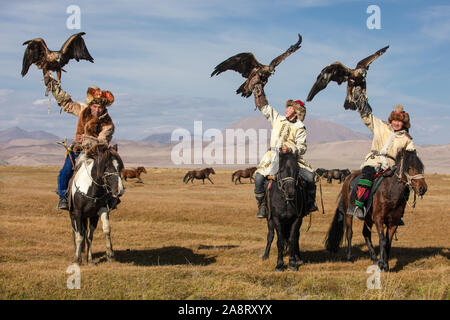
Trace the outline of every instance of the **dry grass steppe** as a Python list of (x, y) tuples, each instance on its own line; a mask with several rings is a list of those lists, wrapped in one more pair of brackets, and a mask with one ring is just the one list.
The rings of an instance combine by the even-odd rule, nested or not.
[[(231, 181), (231, 171), (219, 170), (212, 177), (214, 185), (199, 180), (187, 185), (182, 182), (186, 169), (165, 169), (147, 168), (148, 174), (142, 175), (143, 185), (131, 180), (125, 183), (126, 191), (118, 210), (111, 212), (112, 241), (117, 261), (107, 262), (105, 258), (105, 241), (100, 222), (94, 236), (93, 247), (95, 266), (81, 264), (81, 290), (70, 290), (65, 286), (69, 275), (65, 271), (72, 264), (73, 246), (68, 212), (57, 212), (56, 178), (59, 169), (55, 167), (0, 166), (0, 299), (266, 299), (450, 299), (448, 287), (450, 273), (449, 252), (450, 175), (426, 174), (429, 189), (423, 200), (418, 200), (416, 209), (407, 208), (404, 219), (407, 226), (399, 228), (398, 241), (394, 241), (390, 262), (391, 272), (381, 274), (381, 290), (366, 289), (367, 269), (371, 264), (361, 232), (363, 223), (355, 220), (353, 241), (355, 258), (353, 263), (342, 261), (330, 261), (323, 244), (325, 235), (332, 220), (340, 185), (322, 183), (325, 214), (314, 212), (310, 230), (305, 233), (310, 217), (304, 220), (301, 230), (300, 247), (305, 264), (296, 272), (274, 273), (276, 257), (276, 240), (272, 245), (270, 258), (263, 262), (261, 258), (266, 244), (266, 222), (256, 219), (256, 204), (253, 194), (253, 185), (244, 178), (245, 184), (235, 186)], [(373, 239), (377, 250), (378, 238), (374, 232)]]

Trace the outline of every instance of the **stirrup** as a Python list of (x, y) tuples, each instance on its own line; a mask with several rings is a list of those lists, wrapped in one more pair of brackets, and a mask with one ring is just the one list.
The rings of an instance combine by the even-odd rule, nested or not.
[(260, 207), (262, 208), (258, 208), (258, 211), (256, 217), (262, 219), (267, 218), (267, 212), (265, 207)]
[(358, 218), (360, 219), (364, 219), (366, 214), (366, 208), (364, 207), (355, 206), (355, 208), (353, 212), (353, 215)]
[(56, 207), (57, 210), (69, 210), (68, 203), (67, 199), (65, 198), (61, 198), (58, 203)]

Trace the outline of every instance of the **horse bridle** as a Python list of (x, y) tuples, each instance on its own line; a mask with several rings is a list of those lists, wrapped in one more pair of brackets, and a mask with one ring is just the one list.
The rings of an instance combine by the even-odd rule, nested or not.
[(406, 178), (406, 182), (402, 179), (402, 175), (403, 169), (405, 158), (406, 157), (402, 156), (401, 165), (400, 163), (399, 173), (397, 174), (396, 175), (399, 181), (405, 184), (405, 186), (414, 191), (414, 200), (412, 205), (410, 205), (407, 200), (407, 204), (414, 208), (416, 203), (416, 194), (418, 193), (415, 187), (412, 183), (413, 179), (414, 180), (424, 179), (425, 177), (423, 173), (418, 174), (414, 175), (410, 175), (405, 171), (403, 174)]
[(297, 186), (299, 180), (293, 177), (289, 177), (281, 178), (279, 174), (277, 174), (276, 177), (278, 188), (283, 192), (286, 202), (295, 200), (294, 197), (289, 197), (285, 188), (286, 183), (293, 182), (295, 183), (295, 186)]
[(117, 195), (114, 195), (112, 191), (110, 186), (107, 183), (106, 178), (113, 175), (118, 176), (120, 179), (120, 173), (118, 172), (104, 172), (101, 178), (103, 182), (103, 184), (97, 183), (94, 178), (92, 178), (91, 174), (90, 174), (85, 166), (86, 173), (93, 183), (99, 187), (103, 188), (106, 192), (103, 196), (99, 197), (92, 197), (81, 191), (80, 191), (78, 186), (77, 186), (75, 180), (74, 182), (75, 188), (76, 186), (76, 191), (78, 192), (87, 198), (91, 199), (92, 200), (97, 201), (106, 197), (111, 194), (112, 194), (113, 197), (117, 197)]
[(400, 163), (399, 173), (397, 175), (398, 179), (407, 185), (407, 186), (415, 188), (412, 185), (412, 181), (415, 180), (424, 179), (425, 177), (423, 173), (418, 174), (414, 175), (409, 175), (406, 171), (403, 173), (405, 176), (407, 181), (406, 182), (402, 180), (402, 173), (405, 159), (402, 155), (401, 165)]

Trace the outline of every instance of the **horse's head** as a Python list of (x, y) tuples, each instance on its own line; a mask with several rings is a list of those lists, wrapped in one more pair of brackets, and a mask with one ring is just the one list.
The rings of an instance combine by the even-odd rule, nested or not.
[(213, 168), (207, 168), (206, 170), (211, 174), (215, 174), (215, 172)]
[(123, 194), (125, 189), (122, 180), (121, 176), (121, 172), (124, 167), (123, 161), (118, 153), (116, 148), (110, 147), (99, 153), (99, 162), (97, 168), (97, 176), (101, 178), (111, 194), (112, 198), (116, 200)]
[(396, 164), (398, 167), (399, 173), (398, 175), (400, 179), (408, 185), (412, 186), (415, 191), (421, 196), (425, 194), (427, 190), (427, 185), (425, 181), (424, 174), (424, 166), (423, 164), (417, 155), (416, 151), (407, 151), (405, 150), (398, 155), (396, 160)]
[(280, 152), (279, 168), (276, 179), (277, 179), (280, 190), (284, 192), (285, 198), (287, 200), (293, 200), (297, 191), (298, 173), (297, 153), (288, 152), (284, 153)]
[(137, 170), (138, 173), (143, 173), (147, 174), (147, 172), (145, 168), (146, 167), (138, 167)]

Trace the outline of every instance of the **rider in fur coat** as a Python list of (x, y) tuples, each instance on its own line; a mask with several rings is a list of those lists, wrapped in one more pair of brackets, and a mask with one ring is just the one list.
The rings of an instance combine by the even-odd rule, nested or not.
[(261, 160), (255, 175), (255, 195), (258, 207), (257, 218), (267, 218), (267, 213), (264, 201), (265, 195), (264, 182), (267, 176), (276, 174), (279, 169), (279, 149), (281, 148), (282, 152), (297, 152), (298, 158), (299, 174), (307, 183), (306, 187), (307, 197), (306, 211), (310, 212), (318, 210), (315, 204), (316, 188), (314, 177), (313, 170), (309, 164), (302, 158), (307, 149), (306, 140), (306, 129), (303, 123), (306, 113), (306, 109), (303, 102), (299, 100), (295, 101), (289, 99), (286, 103), (286, 109), (285, 116), (281, 115), (272, 107), (268, 103), (261, 84), (256, 84), (254, 92), (255, 104), (262, 113), (272, 125), (272, 131), (269, 149)]
[(409, 114), (404, 111), (402, 105), (395, 106), (389, 117), (387, 122), (377, 118), (373, 115), (370, 105), (367, 102), (365, 106), (360, 112), (361, 118), (365, 124), (373, 133), (373, 137), (371, 151), (365, 158), (362, 168), (362, 176), (358, 182), (355, 203), (356, 208), (355, 215), (362, 219), (365, 215), (365, 205), (372, 187), (374, 174), (378, 171), (387, 169), (395, 164), (395, 160), (398, 154), (403, 150), (414, 151), (415, 147), (408, 131), (410, 127), (410, 119)]
[(69, 94), (62, 89), (56, 80), (46, 75), (45, 83), (60, 107), (66, 112), (74, 115), (78, 117), (78, 121), (73, 145), (68, 150), (64, 164), (58, 175), (58, 194), (60, 198), (57, 209), (68, 210), (67, 200), (65, 196), (67, 191), (69, 181), (72, 175), (73, 166), (76, 158), (82, 150), (86, 150), (96, 145), (102, 144), (109, 145), (114, 131), (114, 124), (106, 108), (114, 102), (114, 97), (111, 92), (103, 90), (95, 86), (89, 87), (87, 91), (86, 103), (78, 102), (74, 102)]

